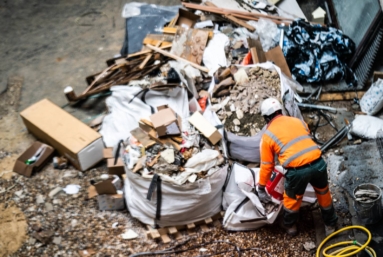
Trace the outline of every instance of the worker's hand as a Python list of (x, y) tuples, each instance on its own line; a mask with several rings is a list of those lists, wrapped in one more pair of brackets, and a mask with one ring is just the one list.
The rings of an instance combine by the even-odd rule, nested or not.
[(271, 201), (271, 197), (269, 196), (265, 190), (265, 187), (260, 185), (258, 185), (258, 196), (260, 201), (264, 203), (269, 203)]

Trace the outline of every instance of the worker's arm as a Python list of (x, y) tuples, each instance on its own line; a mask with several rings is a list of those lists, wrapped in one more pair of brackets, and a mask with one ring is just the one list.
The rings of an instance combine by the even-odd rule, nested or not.
[(274, 168), (274, 156), (275, 154), (272, 146), (269, 140), (263, 136), (261, 141), (260, 148), (261, 161), (260, 170), (260, 175), (259, 186), (263, 187), (266, 186), (266, 185), (270, 178), (273, 170)]

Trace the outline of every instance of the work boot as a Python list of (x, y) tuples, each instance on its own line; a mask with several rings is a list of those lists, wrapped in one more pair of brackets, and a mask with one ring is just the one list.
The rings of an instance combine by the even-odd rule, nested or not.
[(325, 225), (325, 233), (326, 237), (333, 233), (337, 230), (337, 226), (336, 225), (332, 226), (329, 226)]
[(292, 236), (296, 236), (297, 234), (298, 233), (296, 224), (291, 225), (293, 226), (288, 226), (284, 224), (283, 219), (281, 219), (279, 223), (280, 227), (284, 229), (288, 235)]

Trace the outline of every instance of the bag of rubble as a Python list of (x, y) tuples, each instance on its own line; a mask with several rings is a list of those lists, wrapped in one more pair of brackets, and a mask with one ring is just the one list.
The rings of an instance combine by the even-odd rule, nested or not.
[[(265, 204), (261, 203), (257, 195), (256, 186), (259, 180), (259, 168), (255, 168), (251, 169), (238, 163), (234, 163), (229, 171), (227, 182), (225, 183), (223, 197), (223, 201), (222, 205), (224, 210), (226, 210), (223, 222), (224, 229), (235, 231), (240, 231), (253, 230), (261, 227), (265, 225), (274, 223), (282, 207), (281, 201), (278, 198), (277, 194), (271, 194), (272, 202)], [(312, 204), (316, 202), (316, 198), (314, 188), (309, 184), (306, 189), (303, 198), (302, 206)], [(278, 187), (277, 191), (284, 192), (284, 176), (277, 186)]]
[(257, 64), (245, 66), (235, 66), (230, 68), (234, 71), (234, 79), (230, 77), (224, 79), (221, 75), (215, 76), (219, 79), (221, 76), (221, 81), (217, 81), (213, 80), (209, 88), (209, 92), (212, 96), (211, 101), (211, 109), (216, 112), (219, 119), (224, 125), (226, 133), (224, 140), (230, 158), (238, 161), (259, 162), (260, 158), (259, 144), (264, 131), (265, 122), (260, 112), (262, 101), (270, 96), (279, 99), (283, 104), (285, 115), (296, 117), (303, 120), (300, 110), (294, 99), (296, 97), (295, 90), (301, 86), (282, 73), (279, 67), (270, 62)]
[(227, 165), (220, 167), (217, 166), (210, 169), (205, 178), (201, 178), (192, 183), (187, 183), (182, 185), (178, 185), (162, 179), (156, 173), (151, 178), (142, 176), (136, 173), (134, 173), (125, 166), (126, 174), (125, 185), (124, 189), (125, 191), (127, 207), (132, 217), (136, 218), (142, 222), (149, 225), (162, 227), (184, 225), (196, 222), (213, 216), (221, 211), (222, 195), (222, 189), (227, 176)]
[(224, 196), (223, 206), (226, 210), (223, 222), (223, 227), (228, 230), (235, 231), (240, 231), (253, 230), (261, 227), (265, 225), (274, 223), (281, 209), (282, 205), (280, 204), (271, 203), (265, 204), (261, 203), (257, 195), (256, 186), (259, 175), (259, 169), (251, 169), (238, 163), (234, 163), (225, 189)]

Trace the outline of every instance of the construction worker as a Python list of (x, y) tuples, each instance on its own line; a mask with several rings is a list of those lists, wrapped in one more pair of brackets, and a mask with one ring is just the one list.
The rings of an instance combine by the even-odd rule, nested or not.
[(283, 219), (280, 225), (284, 228), (289, 235), (293, 236), (297, 234), (296, 222), (299, 216), (299, 211), (304, 193), (309, 182), (314, 188), (315, 192), (321, 211), (322, 217), (324, 221), (326, 234), (334, 232), (338, 217), (336, 215), (328, 185), (327, 166), (321, 155), (321, 151), (318, 146), (312, 139), (306, 123), (297, 118), (282, 115), (282, 107), (278, 100), (271, 98), (264, 100), (261, 106), (261, 113), (267, 123), (267, 129), (262, 137), (260, 149), (261, 155), (260, 178), (258, 186), (258, 193), (259, 197), (262, 202), (269, 202), (271, 199), (265, 190), (265, 186), (271, 175), (275, 165), (274, 156), (277, 156), (279, 163), (287, 170), (285, 174), (285, 189), (283, 199), (283, 204), (284, 208)]

